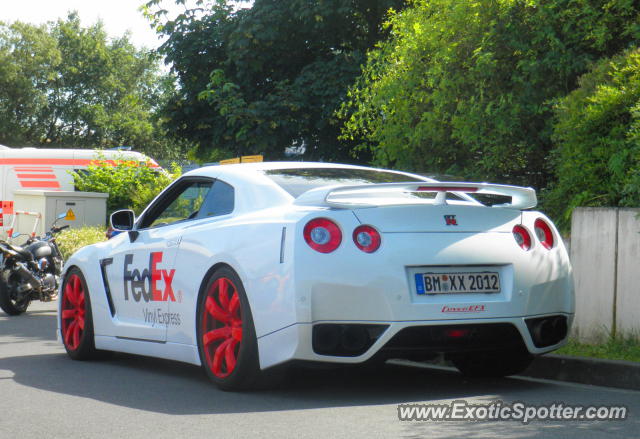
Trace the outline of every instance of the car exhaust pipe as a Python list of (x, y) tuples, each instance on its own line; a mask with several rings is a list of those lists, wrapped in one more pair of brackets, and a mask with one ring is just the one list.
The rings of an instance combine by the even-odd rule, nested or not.
[(567, 335), (568, 329), (567, 318), (564, 316), (550, 316), (552, 317), (547, 317), (532, 319), (528, 319), (526, 323), (535, 346), (539, 348), (553, 345), (558, 343), (564, 339)]
[(312, 344), (314, 352), (320, 355), (341, 356), (353, 357), (363, 355), (387, 328), (387, 325), (365, 324), (351, 324), (326, 323), (313, 325), (312, 340)]
[(369, 340), (369, 336), (367, 332), (363, 327), (359, 326), (346, 326), (342, 332), (341, 337), (341, 344), (344, 349), (349, 352), (357, 353), (366, 350)]
[(328, 353), (337, 351), (341, 338), (340, 334), (341, 330), (340, 325), (319, 325), (314, 327), (313, 336), (313, 342), (314, 350), (319, 353)]

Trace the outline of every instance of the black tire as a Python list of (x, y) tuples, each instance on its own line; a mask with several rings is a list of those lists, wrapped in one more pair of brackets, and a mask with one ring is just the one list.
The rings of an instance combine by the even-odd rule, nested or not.
[(90, 296), (85, 279), (81, 271), (74, 267), (67, 272), (64, 279), (60, 300), (59, 326), (63, 343), (68, 355), (74, 360), (88, 360), (96, 358), (98, 352), (95, 348)]
[(451, 360), (455, 367), (464, 375), (470, 377), (502, 377), (517, 374), (523, 371), (530, 365), (534, 358), (525, 348), (499, 351), (469, 353), (452, 356)]
[(202, 365), (209, 378), (222, 390), (244, 390), (256, 387), (261, 374), (259, 366), (257, 342), (251, 311), (241, 280), (233, 270), (227, 267), (222, 267), (214, 272), (207, 280), (199, 298), (196, 313), (198, 349)]
[(11, 297), (11, 290), (9, 286), (4, 281), (0, 280), (0, 308), (7, 314), (11, 316), (15, 316), (24, 313), (27, 309), (30, 303), (30, 299), (26, 299), (20, 302), (17, 301)]

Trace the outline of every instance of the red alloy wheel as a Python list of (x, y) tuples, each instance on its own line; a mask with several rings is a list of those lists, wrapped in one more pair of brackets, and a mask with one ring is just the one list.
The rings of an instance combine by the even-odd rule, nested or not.
[(232, 373), (236, 366), (242, 338), (242, 320), (240, 299), (236, 287), (231, 280), (225, 277), (221, 277), (214, 282), (208, 290), (202, 314), (202, 345), (204, 349), (207, 365), (215, 377), (226, 378)]
[(80, 277), (76, 274), (72, 274), (68, 279), (63, 293), (62, 304), (62, 315), (61, 319), (62, 333), (65, 345), (69, 350), (74, 351), (78, 349), (85, 329), (85, 312), (86, 308), (85, 301), (85, 292)]

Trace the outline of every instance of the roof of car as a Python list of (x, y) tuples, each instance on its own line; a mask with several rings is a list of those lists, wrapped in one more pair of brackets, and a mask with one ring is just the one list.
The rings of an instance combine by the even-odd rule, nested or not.
[(295, 198), (279, 185), (266, 175), (263, 171), (286, 169), (332, 168), (337, 169), (363, 169), (403, 173), (407, 173), (354, 165), (317, 162), (260, 162), (252, 163), (210, 166), (195, 169), (184, 174), (186, 176), (206, 177), (219, 179), (235, 187), (241, 187), (244, 195), (243, 200), (247, 201), (247, 206), (236, 206), (240, 209), (257, 210), (262, 208), (273, 207), (280, 204), (290, 204)]
[(284, 169), (319, 168), (364, 169), (395, 172), (400, 172), (395, 171), (355, 165), (342, 164), (319, 162), (288, 162), (284, 161), (280, 162), (275, 161), (273, 162), (264, 162), (224, 165), (202, 167), (189, 172), (189, 174), (211, 176), (236, 175), (245, 175), (249, 172), (261, 173), (261, 171)]
[(369, 168), (365, 166), (345, 164), (321, 162), (290, 161), (289, 161), (268, 161), (264, 162), (260, 162), (224, 165), (225, 168), (232, 169), (248, 169), (263, 170), (280, 169), (303, 168)]

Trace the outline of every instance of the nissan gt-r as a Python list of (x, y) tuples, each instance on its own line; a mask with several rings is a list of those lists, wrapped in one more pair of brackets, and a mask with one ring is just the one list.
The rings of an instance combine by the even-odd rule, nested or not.
[(120, 210), (111, 215), (111, 226), (120, 233), (109, 240), (80, 249), (65, 264), (59, 298), (58, 336), (71, 358), (81, 360), (94, 357), (100, 351), (115, 351), (162, 358), (201, 365), (212, 380), (223, 389), (250, 388), (265, 370), (294, 360), (331, 363), (373, 363), (390, 358), (422, 359), (444, 354), (463, 374), (477, 376), (503, 376), (521, 372), (537, 356), (564, 345), (574, 314), (574, 293), (570, 262), (559, 232), (545, 215), (533, 209), (537, 202), (534, 189), (495, 184), (439, 181), (410, 173), (347, 165), (295, 162), (207, 166), (184, 174), (157, 196), (137, 219), (131, 210)]

